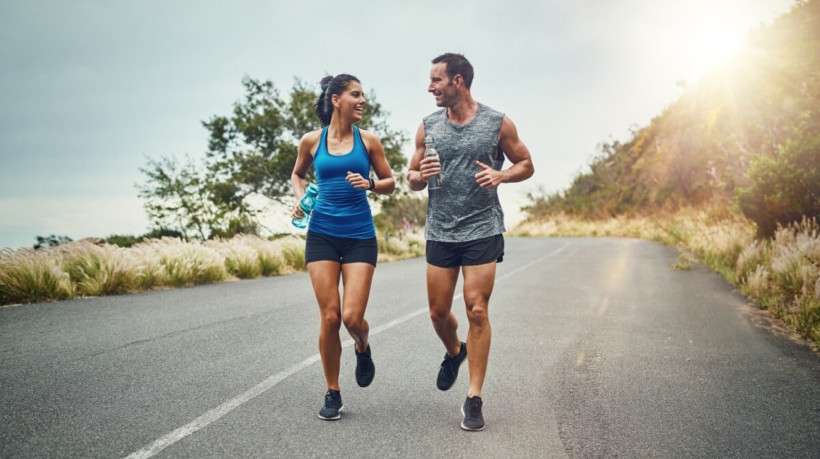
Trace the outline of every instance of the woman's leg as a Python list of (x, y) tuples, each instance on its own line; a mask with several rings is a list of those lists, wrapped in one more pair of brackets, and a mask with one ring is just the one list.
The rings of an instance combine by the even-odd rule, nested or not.
[(341, 308), (338, 288), (340, 276), (340, 263), (332, 261), (313, 261), (307, 265), (316, 298), (319, 306), (320, 314), (319, 349), (328, 390), (340, 390), (339, 381), (341, 346), (339, 332), (341, 324)]
[(361, 353), (367, 349), (368, 343), (369, 325), (364, 318), (365, 312), (369, 297), (375, 266), (368, 263), (357, 263), (344, 263), (341, 268), (344, 287), (344, 296), (342, 310), (342, 320), (346, 328), (355, 342), (356, 350)]

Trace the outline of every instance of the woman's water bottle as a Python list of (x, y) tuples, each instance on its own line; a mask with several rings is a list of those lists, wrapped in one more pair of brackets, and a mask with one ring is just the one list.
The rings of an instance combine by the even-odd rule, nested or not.
[(315, 206), (315, 201), (319, 190), (317, 185), (311, 182), (308, 186), (305, 194), (299, 202), (299, 207), (305, 215), (301, 218), (292, 220), (292, 224), (298, 228), (304, 228), (307, 226), (310, 214)]
[[(430, 136), (426, 136), (424, 141), (425, 147), (424, 157), (439, 157), (439, 161), (440, 163), (440, 158), (437, 150), (434, 145), (433, 138)], [(441, 178), (440, 173), (438, 175), (432, 176), (428, 178), (428, 190), (437, 189), (442, 186), (442, 182)]]

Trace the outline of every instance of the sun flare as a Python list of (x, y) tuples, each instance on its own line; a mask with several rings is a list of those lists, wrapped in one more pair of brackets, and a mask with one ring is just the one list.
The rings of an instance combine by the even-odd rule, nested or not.
[(690, 70), (686, 80), (692, 81), (698, 79), (706, 72), (730, 58), (740, 49), (743, 41), (744, 31), (741, 27), (731, 27), (726, 25), (712, 24), (701, 24), (692, 31), (692, 35), (688, 37), (686, 48), (688, 49)]

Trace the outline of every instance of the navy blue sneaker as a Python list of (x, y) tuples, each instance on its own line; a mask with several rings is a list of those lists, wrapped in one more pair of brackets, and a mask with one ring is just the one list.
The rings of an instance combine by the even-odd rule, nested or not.
[(461, 408), (463, 419), (461, 423), (461, 429), (469, 431), (479, 431), (484, 429), (485, 424), (482, 412), (482, 407), (483, 403), (480, 397), (475, 396), (467, 398)]
[(445, 391), (451, 388), (457, 379), (459, 368), (461, 364), (467, 356), (467, 348), (465, 342), (460, 342), (461, 346), (458, 354), (452, 357), (446, 354), (440, 368), (437, 379), (437, 386), (439, 390)]
[(343, 406), (340, 391), (334, 390), (328, 390), (325, 396), (325, 400), (323, 408), (319, 411), (318, 418), (325, 420), (338, 420), (341, 416), (341, 411), (343, 410)]
[(369, 386), (373, 379), (375, 374), (375, 367), (371, 357), (371, 351), (369, 344), (364, 352), (360, 353), (354, 349), (355, 353), (356, 353), (357, 363), (355, 371), (356, 382), (361, 387), (365, 387)]

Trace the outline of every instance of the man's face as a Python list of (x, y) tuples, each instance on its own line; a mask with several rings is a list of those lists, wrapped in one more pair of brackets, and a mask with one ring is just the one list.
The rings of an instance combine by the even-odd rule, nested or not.
[(428, 92), (434, 95), (437, 107), (449, 107), (457, 96), (457, 91), (453, 82), (448, 76), (446, 72), (446, 63), (438, 63), (433, 65), (430, 74), (430, 82), (428, 86)]

